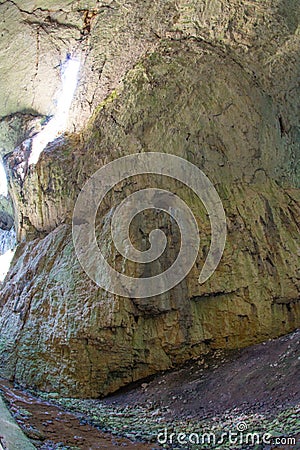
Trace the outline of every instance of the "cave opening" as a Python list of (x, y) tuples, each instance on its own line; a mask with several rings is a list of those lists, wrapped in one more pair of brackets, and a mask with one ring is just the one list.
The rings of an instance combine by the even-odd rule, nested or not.
[[(8, 272), (15, 252), (16, 246), (16, 236), (13, 219), (11, 215), (4, 211), (0, 211), (0, 283), (3, 282)], [(2, 158), (0, 158), (0, 199), (8, 199), (8, 184), (7, 177), (4, 166)]]
[(30, 166), (37, 163), (41, 154), (47, 145), (49, 143), (53, 141), (65, 131), (67, 124), (69, 113), (77, 85), (80, 66), (80, 60), (77, 58), (73, 58), (68, 53), (65, 61), (61, 67), (61, 78), (62, 84), (61, 91), (58, 96), (56, 111), (54, 115), (42, 130), (32, 138), (31, 151), (28, 162)]

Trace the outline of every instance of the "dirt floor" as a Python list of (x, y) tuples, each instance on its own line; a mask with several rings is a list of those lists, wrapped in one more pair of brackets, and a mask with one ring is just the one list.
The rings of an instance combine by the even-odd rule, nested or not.
[[(11, 410), (19, 423), (37, 447), (44, 450), (61, 449), (116, 449), (122, 447), (129, 449), (156, 449), (161, 448), (200, 449), (204, 448), (231, 449), (294, 450), (300, 448), (300, 330), (289, 335), (244, 349), (233, 351), (217, 351), (203, 358), (199, 358), (180, 368), (156, 376), (132, 385), (103, 400), (56, 399), (49, 401), (50, 396), (43, 395), (43, 399), (11, 386), (8, 382), (2, 381), (0, 387), (10, 405)], [(235, 445), (226, 443), (217, 445), (208, 444), (203, 446), (180, 445), (168, 442), (160, 447), (157, 443), (157, 434), (165, 429), (176, 432), (202, 430), (208, 429), (217, 432), (240, 428), (241, 424), (249, 431), (272, 434), (272, 442), (268, 445)], [(292, 437), (296, 441), (287, 445), (287, 439)], [(138, 442), (140, 440), (148, 441), (150, 444)]]
[(100, 449), (118, 449), (123, 448), (127, 450), (135, 449), (148, 450), (159, 447), (144, 443), (134, 443), (127, 439), (116, 437), (109, 433), (102, 432), (95, 427), (88, 424), (87, 421), (75, 414), (70, 413), (46, 401), (41, 400), (27, 392), (14, 388), (11, 384), (1, 379), (0, 384), (0, 388), (5, 398), (9, 405), (10, 410), (20, 426), (36, 447), (40, 449), (47, 450), (76, 448), (89, 450)]
[(178, 370), (170, 372), (147, 381), (143, 381), (124, 389), (104, 400), (104, 404), (133, 405), (143, 406), (150, 402), (155, 403), (158, 408), (166, 408), (168, 412), (164, 415), (179, 419), (186, 418), (193, 418), (202, 419), (222, 414), (226, 411), (235, 408), (241, 408), (243, 412), (270, 413), (283, 407), (293, 406), (300, 402), (300, 331), (286, 336), (240, 350), (231, 352), (217, 351), (186, 365)]

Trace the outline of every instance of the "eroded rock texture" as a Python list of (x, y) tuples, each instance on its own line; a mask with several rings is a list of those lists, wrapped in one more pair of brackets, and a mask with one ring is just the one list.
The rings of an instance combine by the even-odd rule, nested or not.
[[(299, 326), (299, 234), (300, 212), (299, 173), (299, 4), (295, 1), (206, 1), (90, 3), (89, 12), (78, 2), (68, 2), (45, 10), (41, 2), (18, 3), (4, 2), (1, 7), (34, 33), (39, 20), (41, 45), (65, 48), (65, 31), (70, 42), (74, 39), (85, 56), (79, 86), (71, 114), (72, 123), (80, 133), (69, 135), (49, 145), (37, 165), (27, 168), (24, 180), (19, 175), (20, 149), (6, 157), (19, 235), (22, 240), (1, 293), (1, 374), (24, 384), (73, 396), (96, 396), (106, 394), (129, 382), (167, 368), (214, 348), (243, 346), (288, 332)], [(199, 201), (175, 182), (143, 177), (117, 186), (100, 210), (98, 228), (99, 244), (113, 266), (128, 274), (140, 276), (144, 273), (136, 264), (122, 261), (114, 248), (108, 229), (111, 212), (128, 193), (157, 183), (177, 193), (192, 207), (198, 217), (202, 245), (196, 265), (185, 281), (160, 297), (141, 299), (121, 298), (105, 292), (88, 279), (76, 259), (71, 236), (71, 218), (75, 200), (86, 180), (102, 165), (120, 156), (143, 151), (162, 151), (184, 157), (202, 169), (214, 183), (223, 202), (228, 221), (228, 239), (221, 264), (208, 282), (200, 287), (197, 279), (209, 246), (209, 222)], [(48, 115), (53, 92), (57, 87), (57, 77), (48, 78), (41, 69), (39, 82), (28, 84), (28, 100), (17, 88), (9, 96), (7, 114), (31, 107), (39, 116)], [(159, 263), (162, 268), (171, 263), (178, 248), (178, 235), (166, 218), (145, 215), (133, 225), (133, 239), (142, 249), (148, 232), (159, 225), (167, 234), (170, 249)], [(55, 65), (54, 51), (44, 51), (43, 64), (49, 69)], [(52, 87), (46, 95), (39, 91), (47, 78)], [(32, 61), (19, 70), (37, 71)], [(150, 266), (149, 274), (156, 273), (158, 266)]]

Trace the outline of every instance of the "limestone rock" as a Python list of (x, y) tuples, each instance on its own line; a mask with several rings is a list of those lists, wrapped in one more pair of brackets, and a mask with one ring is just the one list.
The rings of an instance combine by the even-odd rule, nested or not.
[[(64, 49), (56, 52), (61, 56), (67, 48), (60, 33), (67, 33), (68, 45), (79, 33), (78, 46), (86, 55), (71, 115), (77, 134), (66, 134), (47, 147), (37, 165), (28, 167), (22, 145), (5, 159), (10, 175), (10, 190), (16, 209), (15, 215), (20, 243), (11, 269), (1, 292), (0, 343), (1, 374), (20, 383), (48, 391), (57, 391), (64, 395), (97, 397), (112, 392), (127, 383), (171, 367), (214, 348), (235, 348), (287, 333), (299, 326), (299, 233), (300, 211), (299, 176), (299, 123), (296, 112), (299, 107), (299, 52), (298, 3), (294, 1), (214, 1), (143, 2), (142, 6), (125, 2), (89, 3), (89, 14), (79, 2), (68, 2), (61, 7), (53, 1), (53, 13), (61, 14), (53, 40)], [(171, 180), (163, 181), (149, 175), (116, 187), (99, 210), (97, 228), (99, 243), (112, 265), (124, 273), (139, 277), (144, 271), (137, 264), (121, 260), (109, 233), (110, 217), (115, 208), (131, 191), (158, 183), (181, 196), (195, 210), (201, 235), (201, 249), (194, 268), (182, 283), (161, 296), (144, 299), (121, 298), (103, 291), (88, 278), (77, 261), (72, 242), (71, 219), (75, 201), (86, 180), (101, 166), (123, 155), (150, 151), (168, 152), (185, 158), (203, 170), (214, 184), (223, 202), (228, 222), (228, 239), (221, 264), (208, 283), (199, 286), (198, 277), (209, 247), (210, 226), (203, 207), (195, 197)], [(168, 232), (169, 249), (158, 264), (150, 267), (148, 275), (170, 265), (178, 248), (179, 237), (165, 216), (141, 215), (132, 226), (133, 238), (138, 248), (144, 249), (147, 242), (144, 238), (156, 224)], [(14, 7), (6, 2), (1, 5), (32, 22), (47, 14), (41, 2), (27, 1)], [(49, 114), (51, 97), (43, 94), (40, 84), (21, 100), (40, 114)], [(58, 76), (49, 79), (51, 96), (59, 83)], [(53, 46), (47, 33), (41, 32), (46, 46)], [(52, 48), (52, 67), (60, 62)], [(11, 111), (16, 108), (14, 96), (10, 96)], [(51, 20), (48, 29), (56, 28)], [(77, 26), (83, 18), (85, 26)]]
[(0, 227), (2, 230), (6, 230), (8, 231), (13, 227), (14, 221), (12, 216), (3, 211), (0, 211)]
[(14, 151), (14, 149), (27, 139), (31, 137), (35, 134), (41, 131), (42, 125), (46, 118), (32, 114), (23, 114), (17, 113), (3, 118), (2, 118), (0, 122), (0, 154), (3, 156)]
[[(37, 231), (49, 233), (47, 237), (23, 245), (2, 294), (2, 329), (4, 374), (21, 382), (49, 390), (58, 390), (67, 395), (97, 396), (105, 394), (128, 382), (166, 368), (214, 347), (234, 347), (248, 344), (289, 331), (299, 322), (299, 258), (298, 253), (299, 193), (296, 189), (280, 187), (278, 183), (284, 173), (283, 145), (276, 117), (276, 105), (259, 90), (256, 84), (235, 62), (202, 45), (169, 43), (147, 57), (125, 78), (124, 87), (115, 100), (102, 107), (81, 140), (74, 138), (48, 149), (35, 169), (29, 171), (22, 185), (22, 216), (26, 216)], [(229, 236), (222, 263), (211, 280), (202, 287), (197, 282), (198, 271), (194, 269), (187, 280), (162, 297), (139, 300), (119, 298), (105, 293), (88, 280), (76, 261), (68, 225), (57, 226), (59, 221), (68, 222), (77, 193), (85, 180), (106, 160), (143, 149), (147, 151), (165, 151), (183, 156), (201, 167), (215, 183), (223, 200), (228, 218)], [(101, 214), (105, 216), (126, 193), (126, 188), (115, 192)], [(117, 266), (116, 253), (104, 230), (100, 241), (109, 248), (113, 264)], [(201, 231), (209, 235), (208, 225), (205, 221)], [(35, 334), (39, 342), (33, 347), (30, 343)], [(139, 274), (136, 268), (126, 267), (134, 274)], [(204, 258), (200, 254), (198, 266)], [(142, 218), (138, 226), (144, 227)]]
[(134, 2), (123, 1), (119, 2), (109, 0), (101, 2), (95, 1), (31, 1), (1, 1), (0, 6), (2, 43), (0, 57), (3, 62), (0, 70), (1, 92), (3, 100), (0, 107), (0, 117), (5, 117), (17, 113), (32, 113), (48, 117), (54, 114), (61, 87), (61, 67), (68, 54), (81, 60), (81, 70), (79, 76), (79, 83), (68, 126), (68, 130), (81, 129), (95, 108), (111, 91), (120, 81), (128, 69), (132, 68), (140, 56), (153, 47), (162, 31), (172, 23), (176, 12), (172, 1), (161, 2), (148, 0), (141, 5)]

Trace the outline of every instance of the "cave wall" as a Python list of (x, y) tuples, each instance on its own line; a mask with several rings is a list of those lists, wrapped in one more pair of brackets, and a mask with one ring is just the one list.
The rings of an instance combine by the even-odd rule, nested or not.
[[(74, 131), (47, 147), (36, 166), (28, 167), (24, 180), (19, 176), (20, 148), (6, 157), (20, 243), (12, 266), (1, 292), (0, 342), (1, 374), (20, 383), (65, 395), (97, 397), (113, 391), (125, 384), (200, 355), (214, 348), (238, 348), (286, 333), (299, 326), (299, 232), (300, 210), (299, 175), (299, 5), (293, 1), (206, 1), (159, 2), (90, 2), (90, 23), (87, 31), (87, 10), (78, 2), (69, 2), (62, 7), (56, 2), (48, 9), (36, 2), (22, 3), (22, 12), (17, 2), (5, 2), (1, 4), (20, 23), (31, 13), (48, 26), (52, 37), (42, 31), (45, 45), (62, 45), (61, 32), (74, 33), (77, 47), (85, 56), (70, 119)], [(97, 287), (82, 270), (75, 256), (71, 232), (71, 219), (75, 201), (86, 180), (101, 166), (121, 156), (142, 151), (157, 151), (171, 153), (185, 158), (203, 170), (214, 184), (222, 200), (227, 217), (228, 235), (225, 251), (219, 267), (207, 283), (199, 285), (197, 279), (209, 245), (209, 222), (198, 201), (168, 180), (164, 187), (183, 195), (184, 200), (190, 203), (198, 216), (202, 247), (195, 266), (186, 279), (170, 291), (158, 297), (143, 299), (122, 298), (108, 293)], [(53, 93), (49, 98), (29, 83), (28, 100), (14, 79), (7, 110), (3, 111), (3, 121), (28, 108), (33, 98), (39, 97), (39, 103), (30, 105), (38, 116), (49, 115)], [(122, 265), (105, 226), (98, 229), (99, 243), (109, 254), (112, 265), (135, 276), (141, 276), (140, 268), (130, 262)], [(117, 187), (99, 212), (104, 225), (117, 204), (130, 193), (131, 186), (125, 183)], [(78, 23), (75, 28), (45, 19), (50, 10), (69, 19), (77, 17)], [(139, 233), (155, 227), (154, 217), (140, 217), (135, 236), (138, 243), (141, 239)], [(43, 57), (43, 63), (48, 65), (48, 74), (40, 77), (40, 90), (46, 79), (52, 83), (49, 73), (67, 47), (63, 47), (56, 60)], [(156, 181), (151, 176), (135, 180), (134, 189), (139, 189)], [(176, 248), (172, 246), (163, 263), (169, 263)], [(19, 70), (33, 70), (32, 64), (20, 65)], [(53, 91), (57, 89), (58, 77), (53, 75)], [(169, 226), (163, 217), (160, 225)], [(26, 133), (30, 126), (20, 127)]]

